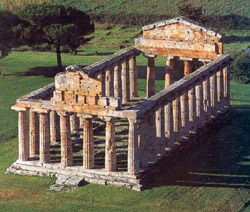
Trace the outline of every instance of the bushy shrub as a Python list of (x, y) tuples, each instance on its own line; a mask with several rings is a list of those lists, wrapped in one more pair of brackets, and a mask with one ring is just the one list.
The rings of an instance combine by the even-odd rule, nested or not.
[(241, 83), (248, 84), (250, 83), (250, 53), (243, 53), (241, 54), (235, 58), (234, 62), (231, 67), (232, 67), (231, 74), (232, 79)]

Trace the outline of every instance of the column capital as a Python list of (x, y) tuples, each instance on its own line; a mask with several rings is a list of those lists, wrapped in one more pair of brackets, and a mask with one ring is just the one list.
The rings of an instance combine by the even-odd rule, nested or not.
[(113, 69), (118, 69), (120, 65), (121, 66), (122, 65), (118, 62), (115, 62), (112, 66), (115, 68)]
[(205, 64), (209, 63), (213, 60), (207, 59), (199, 59), (199, 61)]
[(28, 107), (24, 105), (13, 105), (11, 108), (11, 109), (16, 111), (19, 112), (25, 112), (29, 110), (29, 107)]
[(150, 54), (143, 54), (144, 57), (149, 58), (156, 58), (157, 56), (158, 55)]
[(132, 56), (131, 54), (128, 58), (128, 60), (134, 59), (136, 56), (134, 53)]
[(121, 65), (123, 68), (127, 66), (128, 59), (127, 58), (123, 58), (121, 61)]
[(105, 117), (100, 117), (101, 119), (102, 120), (106, 122), (110, 122), (115, 120), (115, 117), (111, 117), (103, 116)]
[(134, 125), (140, 122), (136, 119), (134, 118), (130, 118), (128, 119), (129, 123), (129, 124)]
[(187, 61), (192, 61), (194, 59), (190, 57), (180, 57), (180, 60)]
[(50, 112), (50, 110), (41, 108), (32, 108), (32, 111), (35, 112), (39, 113), (40, 114), (46, 114)]
[(82, 113), (78, 113), (77, 115), (79, 118), (86, 119), (95, 119), (98, 117), (95, 115), (86, 114)]
[(72, 113), (67, 111), (56, 111), (59, 116), (68, 116), (72, 115)]
[(174, 56), (166, 56), (167, 61), (168, 60), (170, 60), (174, 59)]

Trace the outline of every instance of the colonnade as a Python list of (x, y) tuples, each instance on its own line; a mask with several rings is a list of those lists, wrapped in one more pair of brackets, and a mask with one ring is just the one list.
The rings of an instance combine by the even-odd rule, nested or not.
[[(93, 122), (97, 117), (93, 115), (88, 115), (79, 113), (77, 114), (64, 111), (54, 111), (43, 109), (30, 108), (16, 105), (11, 108), (18, 111), (18, 127), (19, 149), (19, 161), (26, 161), (33, 160), (39, 157), (39, 161), (44, 164), (52, 162), (51, 161), (50, 149), (51, 143), (60, 142), (61, 144), (61, 165), (65, 167), (73, 165), (73, 152), (71, 136), (71, 132), (80, 129), (80, 119), (83, 125), (83, 169), (91, 169), (95, 168), (93, 129)], [(109, 172), (117, 171), (116, 150), (115, 127), (115, 117), (99, 117), (106, 122), (105, 159), (105, 170)], [(135, 126), (135, 120), (129, 120), (130, 126), (129, 130), (128, 149), (128, 171), (131, 175), (135, 173), (135, 168), (138, 169), (138, 164), (134, 164), (134, 158), (138, 149)], [(28, 112), (29, 114), (29, 122), (28, 119)]]
[[(155, 94), (156, 93), (155, 88), (155, 61), (156, 55), (145, 54), (144, 56), (147, 57), (148, 61), (147, 68), (147, 76), (146, 93), (146, 97), (149, 98)], [(174, 56), (167, 56), (166, 58), (166, 62), (165, 81), (165, 88), (169, 87), (174, 82), (173, 78), (174, 64)], [(192, 67), (191, 62), (193, 59), (194, 58), (186, 57), (180, 57), (180, 61), (181, 59), (184, 63), (184, 76), (186, 76), (192, 73)]]
[(173, 149), (175, 146), (185, 142), (190, 135), (194, 134), (217, 115), (218, 111), (224, 112), (230, 106), (230, 88), (229, 71), (227, 66), (211, 72), (205, 78), (197, 78), (197, 81), (193, 84), (186, 87), (179, 86), (179, 90), (169, 97), (166, 102), (161, 101), (161, 103), (156, 105), (157, 107), (148, 112), (138, 121), (139, 125), (138, 127), (139, 149), (139, 163), (141, 167), (147, 167), (148, 164), (153, 163), (161, 156), (165, 154), (166, 149)]
[(123, 60), (114, 64), (103, 72), (102, 73), (98, 75), (98, 79), (101, 80), (102, 84), (102, 96), (120, 98), (123, 104), (130, 100), (130, 99), (134, 97), (138, 97), (137, 73), (136, 59), (136, 55), (127, 58), (123, 58)]

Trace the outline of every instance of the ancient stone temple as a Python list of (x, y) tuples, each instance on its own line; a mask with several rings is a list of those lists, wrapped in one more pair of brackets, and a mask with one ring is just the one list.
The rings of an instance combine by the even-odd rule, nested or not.
[[(57, 74), (54, 83), (39, 89), (19, 98), (12, 109), (18, 112), (19, 159), (7, 170), (13, 173), (26, 175), (79, 177), (90, 183), (124, 186), (134, 190), (139, 190), (143, 189), (142, 177), (160, 160), (183, 145), (187, 145), (192, 139), (217, 119), (218, 114), (225, 114), (230, 108), (230, 87), (228, 66), (231, 60), (231, 56), (223, 53), (223, 46), (221, 42), (221, 35), (182, 17), (178, 17), (173, 19), (160, 22), (142, 27), (143, 37), (135, 39), (135, 46), (121, 51), (105, 59), (86, 67), (72, 66), (67, 67), (65, 72)], [(141, 54), (148, 59), (147, 71), (146, 94), (146, 99), (138, 98), (137, 68), (136, 58)], [(156, 94), (155, 87), (155, 56), (166, 56), (165, 83), (165, 89)], [(177, 59), (184, 62), (184, 77), (174, 82), (173, 77), (174, 63)], [(195, 62), (201, 64), (196, 70), (191, 65)]]

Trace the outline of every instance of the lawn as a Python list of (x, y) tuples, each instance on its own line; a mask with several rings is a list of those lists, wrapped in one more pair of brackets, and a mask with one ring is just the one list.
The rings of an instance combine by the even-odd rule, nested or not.
[[(234, 211), (245, 203), (249, 203), (250, 196), (248, 180), (250, 176), (250, 150), (249, 146), (250, 130), (250, 85), (231, 83), (231, 101), (236, 110), (231, 122), (221, 127), (205, 138), (198, 147), (173, 161), (171, 166), (161, 174), (152, 178), (152, 188), (141, 192), (130, 191), (124, 188), (88, 184), (70, 193), (53, 192), (48, 190), (49, 186), (55, 183), (55, 179), (43, 177), (36, 177), (5, 175), (5, 171), (17, 158), (17, 113), (10, 110), (10, 106), (14, 104), (18, 97), (54, 81), (54, 79), (47, 74), (56, 67), (56, 55), (52, 52), (13, 51), (10, 55), (2, 60), (0, 68), (3, 75), (0, 79), (0, 172), (0, 211), (104, 211), (224, 211)], [(107, 50), (100, 49), (94, 41), (106, 36), (104, 32), (96, 33), (94, 39), (86, 47), (81, 49), (78, 55), (62, 54), (63, 66), (72, 64), (87, 65), (104, 58), (116, 51), (120, 42), (128, 37), (131, 43), (133, 38), (140, 30), (133, 33), (132, 29), (127, 29), (131, 34), (127, 36), (121, 34), (121, 26), (115, 26), (111, 31), (120, 35), (118, 40), (103, 40), (104, 46), (110, 42), (113, 46)], [(140, 96), (145, 96), (145, 87), (146, 59), (141, 55), (137, 61), (139, 69), (139, 91)], [(163, 78), (165, 62), (165, 57), (157, 57), (156, 61), (157, 69), (157, 90), (163, 89), (164, 84)], [(104, 31), (106, 26), (97, 26)], [(228, 45), (228, 50), (233, 49)], [(248, 210), (246, 204), (244, 209)]]

